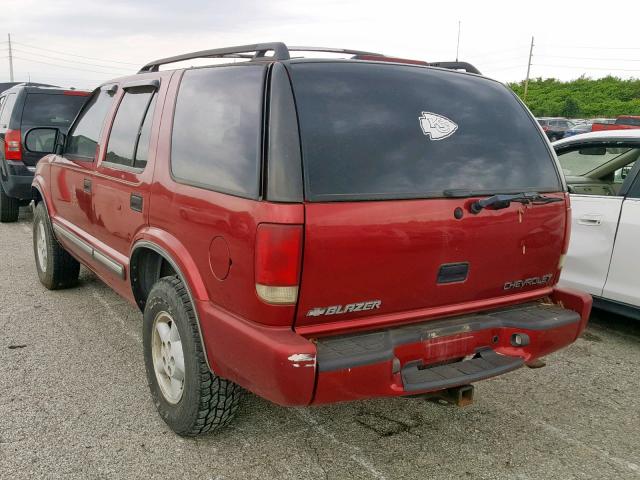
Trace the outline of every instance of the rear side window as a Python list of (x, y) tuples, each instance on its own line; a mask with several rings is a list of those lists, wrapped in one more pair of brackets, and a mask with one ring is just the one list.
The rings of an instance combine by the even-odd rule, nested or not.
[[(105, 162), (131, 167), (142, 168), (146, 165), (149, 140), (149, 133), (155, 102), (155, 89), (147, 87), (127, 90), (118, 108), (109, 137)], [(146, 134), (142, 135), (143, 129)]]
[(30, 93), (26, 97), (25, 103), (22, 116), (22, 124), (32, 126), (58, 126), (64, 129), (68, 128), (73, 121), (86, 99), (85, 96), (74, 95)]
[(257, 198), (259, 191), (262, 112), (265, 67), (258, 65), (245, 65), (241, 66), (204, 68), (188, 70), (184, 73), (177, 98), (174, 117), (171, 153), (171, 165), (173, 176), (180, 182), (238, 196)]
[(80, 159), (92, 161), (95, 157), (98, 144), (106, 116), (113, 102), (113, 94), (104, 89), (98, 89), (92, 95), (87, 102), (78, 119), (69, 133), (65, 150), (65, 155), (77, 157)]
[(8, 128), (11, 115), (16, 99), (16, 94), (12, 93), (7, 95), (6, 100), (5, 98), (4, 106), (0, 115), (0, 128)]
[(561, 186), (553, 157), (529, 114), (506, 87), (494, 81), (470, 75), (419, 67), (362, 63), (337, 63), (320, 62), (291, 64), (293, 86), (298, 109), (303, 155), (306, 195), (309, 200), (357, 200), (395, 198), (425, 198), (451, 195), (451, 191), (466, 191), (481, 194), (532, 191), (560, 191)]

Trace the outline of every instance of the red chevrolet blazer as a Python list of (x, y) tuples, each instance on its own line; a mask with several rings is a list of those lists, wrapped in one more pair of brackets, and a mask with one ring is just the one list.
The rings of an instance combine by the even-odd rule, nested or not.
[[(75, 285), (81, 263), (144, 312), (143, 337), (146, 367), (153, 399), (164, 421), (180, 435), (194, 435), (226, 426), (236, 411), (244, 388), (280, 405), (310, 405), (375, 397), (457, 392), (476, 381), (508, 372), (572, 343), (585, 328), (592, 303), (589, 295), (556, 288), (569, 238), (570, 202), (552, 150), (531, 114), (507, 87), (484, 76), (346, 49), (347, 59), (301, 58), (281, 42), (204, 51), (152, 62), (135, 75), (104, 83), (88, 100), (66, 136), (57, 131), (54, 152), (39, 151), (39, 136), (51, 136), (52, 128), (31, 129), (24, 148), (47, 155), (38, 163), (33, 185), (36, 204), (33, 227), (35, 260), (40, 281), (50, 290)], [(233, 57), (222, 65), (160, 71), (159, 67), (184, 60)]]

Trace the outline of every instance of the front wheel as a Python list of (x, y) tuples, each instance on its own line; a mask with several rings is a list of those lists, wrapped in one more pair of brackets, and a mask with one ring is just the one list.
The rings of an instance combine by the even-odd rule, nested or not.
[(65, 288), (75, 285), (79, 279), (80, 263), (68, 253), (58, 242), (55, 238), (47, 210), (43, 202), (39, 202), (35, 209), (32, 229), (33, 233), (33, 248), (37, 272), (41, 283), (49, 290)]
[(154, 285), (147, 300), (144, 312), (143, 343), (146, 372), (153, 400), (160, 415), (172, 430), (181, 436), (193, 436), (221, 429), (231, 421), (237, 411), (243, 392), (239, 386), (212, 373), (206, 363), (194, 310), (185, 286), (177, 277), (164, 277)]

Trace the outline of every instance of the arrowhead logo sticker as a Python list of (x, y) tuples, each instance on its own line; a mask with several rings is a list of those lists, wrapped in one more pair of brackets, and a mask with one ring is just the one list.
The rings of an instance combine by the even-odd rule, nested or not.
[(445, 139), (454, 134), (458, 128), (458, 125), (454, 122), (446, 117), (430, 112), (422, 112), (422, 114), (419, 118), (420, 125), (423, 132), (430, 140), (437, 141)]

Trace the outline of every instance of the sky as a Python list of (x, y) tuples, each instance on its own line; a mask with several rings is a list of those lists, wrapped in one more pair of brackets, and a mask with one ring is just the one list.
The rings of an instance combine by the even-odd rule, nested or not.
[(638, 32), (640, 0), (619, 0), (606, 9), (603, 0), (521, 2), (449, 0), (445, 1), (316, 0), (209, 1), (201, 0), (0, 0), (2, 19), (0, 23), (0, 82), (9, 81), (7, 33), (12, 35), (15, 80), (48, 83), (67, 87), (92, 88), (112, 78), (136, 72), (140, 66), (154, 59), (197, 50), (272, 41), (282, 41), (290, 45), (338, 47), (371, 51), (399, 57), (438, 61), (455, 60), (459, 21), (461, 26), (459, 59), (473, 63), (484, 74), (504, 82), (523, 80), (526, 75), (531, 36), (535, 37), (530, 77), (556, 78), (570, 80), (582, 76), (599, 78), (610, 74), (624, 78), (640, 78), (640, 36)]

